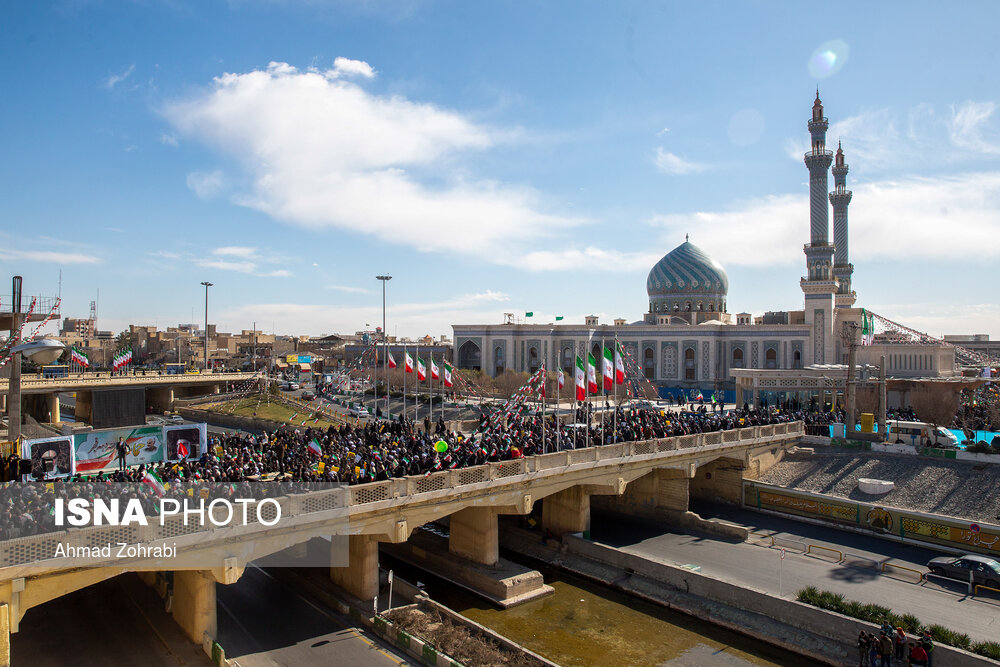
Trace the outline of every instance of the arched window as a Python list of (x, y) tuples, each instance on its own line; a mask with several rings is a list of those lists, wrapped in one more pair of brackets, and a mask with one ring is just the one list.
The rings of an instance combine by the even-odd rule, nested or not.
[(572, 376), (574, 372), (574, 366), (575, 362), (573, 348), (567, 347), (562, 350), (561, 366), (566, 375)]
[(744, 354), (742, 348), (734, 348), (732, 354), (732, 359), (731, 368), (744, 368)]
[(601, 361), (602, 351), (600, 343), (595, 343), (592, 347), (591, 353), (594, 357), (596, 366), (599, 373), (601, 367)]
[(533, 374), (538, 371), (540, 365), (539, 362), (538, 351), (536, 347), (533, 346), (528, 349), (528, 359), (529, 373)]
[(675, 312), (679, 312), (680, 308), (678, 303), (677, 305), (676, 302), (673, 306), (673, 311)]
[(799, 350), (795, 350), (793, 353), (793, 368), (801, 368), (801, 354)]
[(695, 351), (693, 348), (689, 348), (684, 351), (685, 379), (690, 380), (696, 379), (695, 356)]
[(703, 306), (703, 302), (698, 302), (697, 306), (697, 310), (699, 311), (703, 311), (704, 310)]
[(710, 303), (708, 308), (709, 312), (714, 312), (715, 308), (714, 303)]
[(504, 371), (505, 367), (504, 348), (500, 346), (496, 346), (494, 352), (495, 375), (500, 376)]
[(458, 364), (459, 368), (478, 370), (481, 368), (481, 351), (479, 346), (474, 342), (470, 340), (465, 342), (459, 349), (458, 360)]
[(777, 354), (775, 348), (768, 348), (765, 354), (765, 368), (772, 369), (777, 368)]
[(690, 301), (686, 302), (685, 303), (685, 310), (686, 312), (690, 312), (692, 309), (692, 305)]
[(654, 379), (655, 373), (655, 354), (653, 348), (646, 348), (643, 355), (644, 361), (644, 374), (647, 379)]

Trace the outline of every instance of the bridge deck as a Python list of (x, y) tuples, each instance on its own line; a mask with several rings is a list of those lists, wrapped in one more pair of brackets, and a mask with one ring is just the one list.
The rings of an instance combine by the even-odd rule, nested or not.
[[(238, 373), (212, 373), (165, 375), (150, 375), (100, 376), (96, 373), (72, 374), (66, 377), (52, 378), (40, 378), (36, 376), (22, 376), (21, 383), (22, 394), (62, 392), (123, 387), (168, 386), (207, 384), (244, 381), (253, 378), (257, 374), (250, 372)], [(3, 377), (0, 381), (0, 394), (6, 394), (9, 390), (9, 379)]]

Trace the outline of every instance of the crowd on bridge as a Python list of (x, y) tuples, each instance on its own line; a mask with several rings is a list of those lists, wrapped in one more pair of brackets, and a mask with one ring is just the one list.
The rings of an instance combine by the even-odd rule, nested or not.
[[(222, 485), (228, 495), (243, 492), (250, 486), (267, 487), (258, 482), (358, 484), (508, 460), (560, 450), (620, 442), (672, 437), (772, 424), (826, 418), (806, 412), (747, 408), (722, 412), (619, 408), (616, 414), (608, 411), (601, 423), (594, 414), (590, 425), (557, 423), (551, 414), (545, 418), (531, 413), (485, 416), (471, 435), (448, 430), (444, 421), (372, 420), (362, 425), (331, 426), (326, 429), (282, 427), (272, 432), (213, 434), (198, 458), (138, 466), (124, 470), (0, 486), (0, 540), (55, 529), (51, 512), (55, 493), (90, 496), (106, 493), (119, 497), (138, 498), (152, 511), (156, 496), (165, 492), (145, 482), (155, 475), (169, 494), (198, 484)], [(17, 471), (17, 461), (8, 459), (6, 471)]]

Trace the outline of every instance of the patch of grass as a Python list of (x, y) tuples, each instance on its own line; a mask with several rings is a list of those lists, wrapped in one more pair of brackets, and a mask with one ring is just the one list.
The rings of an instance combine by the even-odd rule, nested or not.
[[(260, 400), (258, 396), (252, 396), (231, 401), (225, 401), (205, 406), (207, 410), (223, 414), (230, 414), (247, 417), (251, 417), (294, 426), (300, 426), (302, 421), (307, 421), (306, 426), (324, 429), (333, 424), (329, 419), (316, 413), (307, 413), (297, 412), (294, 408), (275, 401)], [(318, 417), (318, 421), (313, 421)]]

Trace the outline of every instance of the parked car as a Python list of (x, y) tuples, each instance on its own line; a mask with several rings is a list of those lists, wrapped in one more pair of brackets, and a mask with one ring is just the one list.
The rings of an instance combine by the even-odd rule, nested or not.
[(177, 423), (184, 423), (185, 419), (180, 415), (176, 414), (170, 416), (169, 420), (172, 422)]
[(1000, 562), (987, 556), (967, 554), (960, 557), (946, 556), (938, 557), (929, 561), (927, 566), (932, 574), (956, 579), (965, 582), (969, 581), (970, 572), (972, 573), (973, 583), (1000, 589)]
[(353, 417), (357, 418), (370, 416), (368, 411), (365, 406), (357, 406), (349, 408), (349, 414)]
[(297, 383), (293, 382), (289, 384), (289, 389), (293, 391), (298, 390), (301, 386)]
[(301, 394), (301, 398), (304, 400), (310, 401), (316, 398), (316, 396), (314, 392), (310, 390), (306, 390)]

